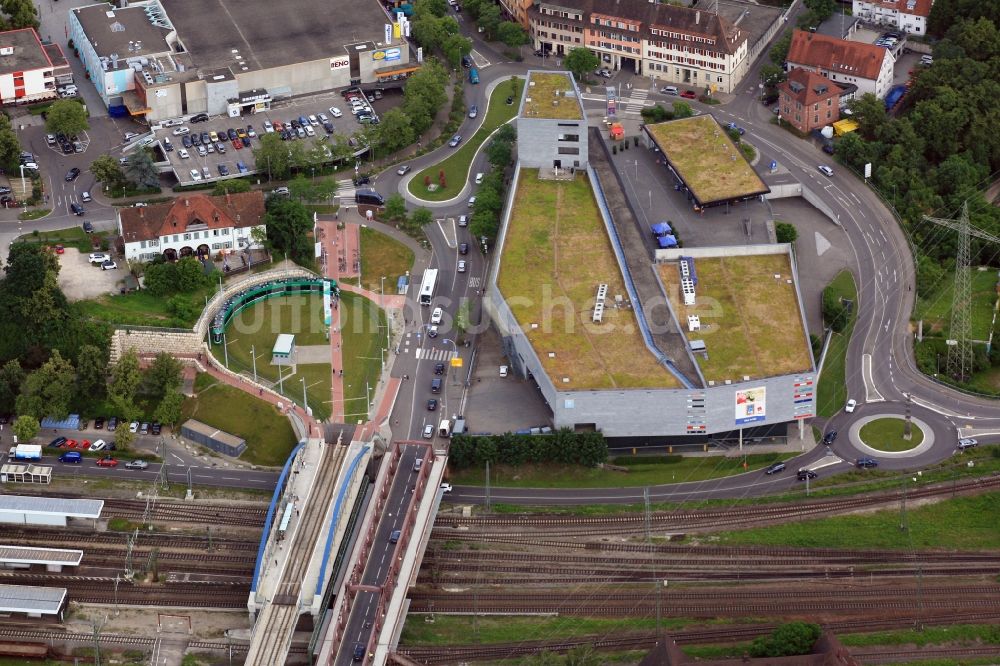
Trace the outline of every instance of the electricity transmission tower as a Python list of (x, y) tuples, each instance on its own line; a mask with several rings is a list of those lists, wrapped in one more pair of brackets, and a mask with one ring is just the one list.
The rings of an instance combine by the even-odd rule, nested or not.
[(958, 220), (924, 216), (924, 220), (958, 232), (958, 249), (956, 258), (953, 301), (951, 314), (950, 337), (946, 342), (948, 349), (946, 370), (948, 375), (961, 382), (968, 380), (974, 367), (973, 349), (969, 340), (971, 324), (971, 302), (972, 298), (971, 281), (970, 237), (973, 236), (1000, 246), (1000, 238), (970, 226), (969, 221), (968, 204), (964, 203)]

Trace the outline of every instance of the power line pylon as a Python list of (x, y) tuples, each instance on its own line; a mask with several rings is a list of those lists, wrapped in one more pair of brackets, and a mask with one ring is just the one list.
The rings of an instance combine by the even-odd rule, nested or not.
[(970, 340), (971, 316), (971, 277), (970, 238), (974, 236), (1000, 246), (1000, 238), (970, 226), (967, 202), (957, 220), (924, 216), (924, 220), (958, 232), (958, 249), (956, 258), (953, 301), (951, 314), (950, 337), (947, 341), (948, 349), (946, 373), (954, 379), (961, 382), (968, 381), (974, 368), (974, 355)]

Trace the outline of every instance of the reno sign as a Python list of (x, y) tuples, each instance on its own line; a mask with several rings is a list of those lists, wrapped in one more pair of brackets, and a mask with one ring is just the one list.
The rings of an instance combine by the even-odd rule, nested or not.
[(343, 56), (335, 57), (330, 59), (330, 64), (331, 70), (335, 70), (350, 67), (350, 60), (349, 56)]

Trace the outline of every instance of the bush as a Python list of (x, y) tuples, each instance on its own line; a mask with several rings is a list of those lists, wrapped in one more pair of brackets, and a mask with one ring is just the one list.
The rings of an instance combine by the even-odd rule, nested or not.
[(792, 622), (778, 626), (769, 636), (759, 637), (752, 642), (749, 651), (752, 657), (779, 657), (809, 654), (820, 635), (821, 631), (819, 625), (801, 622)]
[(779, 221), (775, 223), (776, 237), (778, 243), (794, 243), (797, 238), (797, 228), (792, 224)]
[(575, 433), (566, 427), (552, 434), (540, 435), (521, 435), (509, 433), (493, 436), (478, 436), (460, 435), (452, 438), (450, 448), (450, 462), (457, 469), (482, 466), (487, 462), (494, 464), (517, 465), (538, 462), (569, 464), (592, 467), (607, 460), (608, 454), (607, 442), (600, 433)]

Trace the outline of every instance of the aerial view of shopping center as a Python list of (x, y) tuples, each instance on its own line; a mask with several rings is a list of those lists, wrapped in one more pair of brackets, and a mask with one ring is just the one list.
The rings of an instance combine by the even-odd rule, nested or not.
[(729, 0), (725, 3), (570, 0), (378, 0), (289, 7), (260, 2), (14, 0), (0, 7), (0, 205), (0, 453), (0, 662), (268, 666), (279, 664), (984, 664), (1000, 662), (1000, 475), (1000, 361), (992, 343), (1000, 297), (1000, 139), (994, 131), (1000, 7), (974, 0)]

